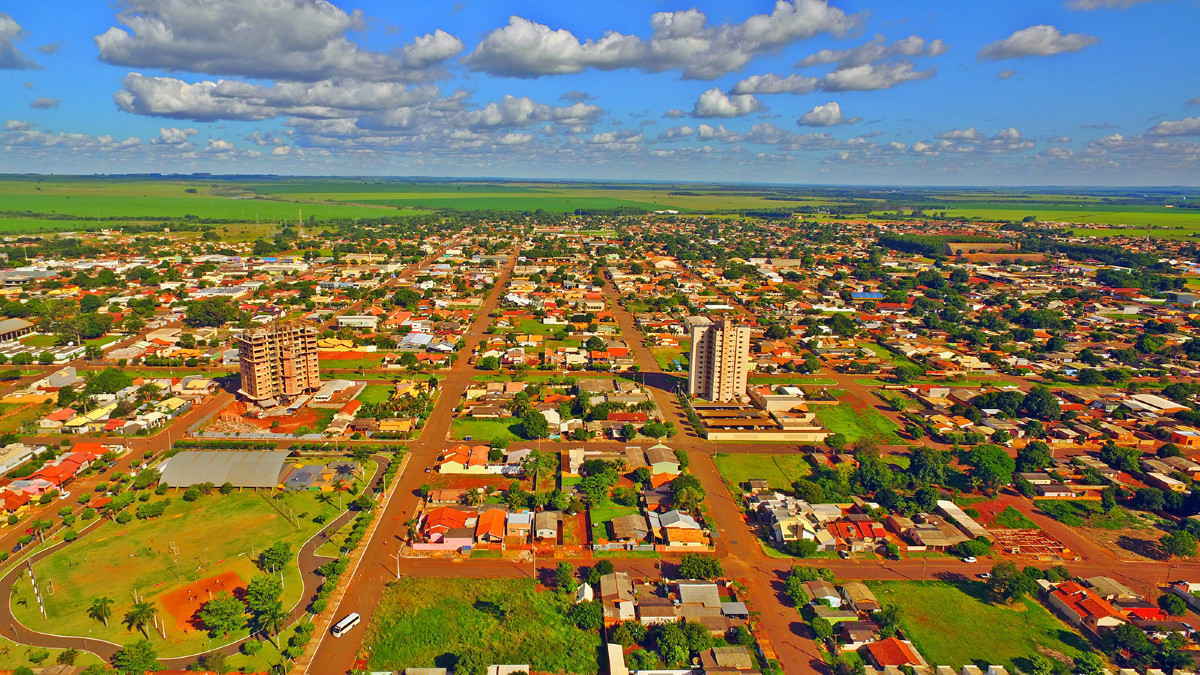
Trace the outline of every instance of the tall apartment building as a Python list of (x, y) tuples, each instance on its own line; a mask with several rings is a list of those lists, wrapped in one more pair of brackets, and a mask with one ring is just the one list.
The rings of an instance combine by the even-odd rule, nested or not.
[(304, 393), (320, 388), (317, 342), (318, 332), (314, 326), (296, 322), (280, 322), (265, 327), (244, 331), (239, 339), (239, 354), (241, 377), (240, 396), (258, 403), (272, 399), (280, 403), (288, 403)]
[(716, 402), (724, 402), (736, 400), (746, 394), (749, 365), (750, 327), (739, 326), (727, 320), (718, 322), (692, 321), (689, 379), (689, 395)]

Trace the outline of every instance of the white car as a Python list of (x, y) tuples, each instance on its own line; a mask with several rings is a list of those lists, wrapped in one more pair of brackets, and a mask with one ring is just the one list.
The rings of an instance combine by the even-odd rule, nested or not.
[(973, 556), (969, 556), (962, 559), (963, 563), (973, 563), (977, 562), (977, 559)]

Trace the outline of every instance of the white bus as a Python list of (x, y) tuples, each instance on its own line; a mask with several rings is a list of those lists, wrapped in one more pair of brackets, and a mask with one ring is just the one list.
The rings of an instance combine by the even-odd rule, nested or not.
[(340, 620), (332, 627), (331, 632), (334, 637), (339, 637), (359, 623), (361, 616), (357, 613), (351, 613)]

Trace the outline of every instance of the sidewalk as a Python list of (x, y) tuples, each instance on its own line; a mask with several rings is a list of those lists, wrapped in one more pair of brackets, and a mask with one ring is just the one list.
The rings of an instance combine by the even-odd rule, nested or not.
[(348, 567), (341, 577), (338, 586), (331, 595), (325, 611), (313, 618), (315, 629), (316, 642), (310, 642), (300, 658), (296, 660), (291, 672), (298, 673), (307, 673), (312, 661), (334, 622), (341, 618), (340, 608), (343, 600), (353, 582), (363, 557), (373, 540), (376, 531), (382, 521), (392, 498), (397, 492), (397, 478), (404, 472), (412, 452), (406, 452), (400, 466), (397, 470), (381, 504), (375, 510), (376, 516), (368, 526), (360, 543), (350, 554)]

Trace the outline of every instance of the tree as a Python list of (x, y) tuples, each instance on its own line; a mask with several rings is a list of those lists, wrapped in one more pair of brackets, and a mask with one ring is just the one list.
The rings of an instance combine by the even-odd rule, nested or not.
[(1017, 410), (1031, 417), (1046, 421), (1058, 420), (1061, 415), (1061, 407), (1051, 392), (1049, 388), (1044, 385), (1036, 385), (1026, 394)]
[(477, 368), (481, 370), (500, 370), (500, 362), (498, 357), (492, 356), (487, 356), (480, 359), (477, 364)]
[(919, 483), (925, 485), (940, 485), (945, 483), (945, 469), (947, 462), (946, 454), (933, 448), (921, 446), (910, 452), (910, 460), (909, 473)]
[(706, 497), (706, 492), (700, 483), (697, 477), (692, 474), (681, 474), (671, 481), (672, 505), (678, 509), (691, 511), (697, 509)]
[(787, 549), (788, 553), (799, 558), (806, 558), (810, 557), (816, 553), (818, 545), (815, 540), (807, 539), (800, 539), (788, 542)]
[(846, 442), (846, 437), (840, 433), (835, 433), (825, 437), (825, 442), (828, 447), (835, 452), (839, 452), (845, 448)]
[(121, 672), (130, 675), (141, 675), (147, 672), (156, 672), (162, 668), (157, 659), (157, 653), (148, 639), (143, 639), (124, 647), (115, 654), (112, 661), (114, 666)]
[(270, 608), (278, 602), (282, 594), (283, 590), (281, 582), (273, 576), (261, 575), (255, 575), (247, 585), (245, 597), (247, 607), (254, 613), (260, 613)]
[(811, 626), (816, 637), (820, 640), (825, 640), (833, 636), (833, 626), (827, 619), (818, 616), (812, 619)]
[(968, 454), (966, 464), (971, 467), (971, 477), (979, 480), (982, 485), (990, 489), (994, 489), (1012, 482), (1012, 474), (1015, 469), (1015, 461), (1001, 447), (991, 444), (981, 444), (971, 449)]
[(88, 617), (100, 621), (107, 627), (109, 619), (112, 613), (112, 602), (111, 598), (102, 596), (94, 599), (90, 605), (88, 611)]
[(457, 655), (454, 671), (455, 675), (486, 675), (490, 661), (479, 650), (467, 649)]
[(1036, 591), (1037, 587), (1035, 580), (1022, 571), (1017, 569), (1016, 564), (1010, 561), (1002, 561), (994, 565), (988, 583), (988, 589), (995, 598), (1008, 602), (1012, 602)]
[(686, 579), (713, 579), (721, 577), (723, 573), (722, 565), (716, 557), (695, 553), (686, 553), (682, 559), (679, 574)]
[(1085, 652), (1074, 658), (1074, 667), (1073, 672), (1077, 675), (1107, 675), (1108, 672), (1101, 657), (1093, 652)]
[(1178, 596), (1172, 593), (1168, 593), (1160, 596), (1157, 600), (1157, 605), (1167, 614), (1173, 616), (1183, 616), (1187, 611), (1187, 606), (1185, 601)]
[(156, 619), (157, 610), (151, 603), (145, 602), (137, 602), (125, 615), (124, 622), (130, 630), (138, 630), (142, 631), (144, 635), (148, 637), (146, 628), (154, 623)]
[(574, 567), (569, 562), (559, 562), (556, 568), (556, 586), (560, 589), (567, 593), (575, 593), (577, 586)]
[(570, 608), (568, 615), (570, 619), (580, 630), (599, 630), (604, 625), (604, 616), (602, 603), (598, 600), (580, 602)]
[(825, 493), (824, 489), (819, 483), (803, 478), (796, 480), (793, 484), (793, 490), (797, 498), (812, 504), (825, 502)]
[(1159, 541), (1159, 545), (1168, 556), (1189, 557), (1194, 557), (1197, 553), (1197, 537), (1190, 533), (1184, 530), (1177, 530), (1164, 535)]
[(614, 567), (611, 561), (607, 560), (599, 560), (589, 571), (588, 581), (590, 585), (595, 586), (599, 583), (601, 577), (614, 573)]
[(548, 422), (545, 417), (541, 412), (534, 410), (529, 410), (522, 417), (522, 426), (523, 434), (526, 439), (534, 439), (547, 438), (549, 434), (549, 427)]
[(1052, 459), (1049, 445), (1041, 441), (1033, 441), (1018, 450), (1015, 462), (1015, 469), (1019, 472), (1036, 472), (1049, 465)]
[(208, 298), (190, 302), (187, 307), (184, 320), (187, 325), (194, 327), (218, 327), (232, 321), (236, 321), (240, 313), (239, 309), (228, 300), (224, 298)]
[(274, 573), (278, 571), (291, 562), (293, 557), (291, 545), (286, 542), (277, 542), (267, 549), (263, 550), (259, 555), (258, 564), (265, 571)]
[(214, 636), (221, 634), (227, 636), (232, 632), (239, 630), (245, 625), (246, 621), (245, 613), (246, 607), (244, 603), (229, 593), (221, 593), (203, 604), (199, 611), (199, 618)]

